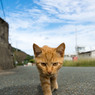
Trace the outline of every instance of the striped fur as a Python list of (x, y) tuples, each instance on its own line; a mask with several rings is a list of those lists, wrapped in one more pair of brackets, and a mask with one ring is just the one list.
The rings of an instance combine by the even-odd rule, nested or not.
[(34, 53), (35, 55), (36, 65), (40, 74), (40, 79), (43, 92), (44, 95), (52, 95), (52, 91), (55, 89), (58, 89), (57, 77), (58, 71), (62, 66), (64, 57), (65, 44), (64, 43), (60, 44), (57, 48), (51, 48), (47, 46), (42, 47), (42, 48), (35, 44), (33, 44)]

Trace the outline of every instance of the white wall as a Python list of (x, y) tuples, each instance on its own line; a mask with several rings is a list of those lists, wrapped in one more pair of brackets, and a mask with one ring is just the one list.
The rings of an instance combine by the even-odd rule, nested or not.
[(91, 53), (86, 53), (78, 55), (79, 60), (80, 59), (84, 59), (91, 58)]
[(92, 58), (95, 58), (95, 52), (94, 50), (91, 54)]

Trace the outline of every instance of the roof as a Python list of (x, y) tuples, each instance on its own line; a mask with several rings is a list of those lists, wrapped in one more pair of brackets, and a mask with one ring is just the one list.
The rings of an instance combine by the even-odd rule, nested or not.
[(79, 54), (83, 54), (88, 53), (95, 52), (95, 50), (90, 50), (92, 51), (88, 51), (79, 53)]

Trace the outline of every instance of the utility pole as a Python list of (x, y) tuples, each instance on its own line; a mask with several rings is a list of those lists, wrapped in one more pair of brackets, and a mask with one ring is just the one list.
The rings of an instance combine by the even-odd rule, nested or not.
[(18, 64), (17, 57), (17, 40), (16, 42), (16, 51), (14, 52), (15, 64), (17, 65)]
[(78, 55), (78, 49), (77, 46), (78, 48), (77, 43), (77, 28), (75, 26), (75, 49), (77, 57)]

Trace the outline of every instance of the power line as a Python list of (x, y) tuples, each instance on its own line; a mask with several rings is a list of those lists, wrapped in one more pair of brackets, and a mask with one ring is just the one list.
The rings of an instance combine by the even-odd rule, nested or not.
[(2, 0), (0, 0), (1, 1), (1, 5), (4, 17), (5, 18), (6, 18), (4, 9)]

